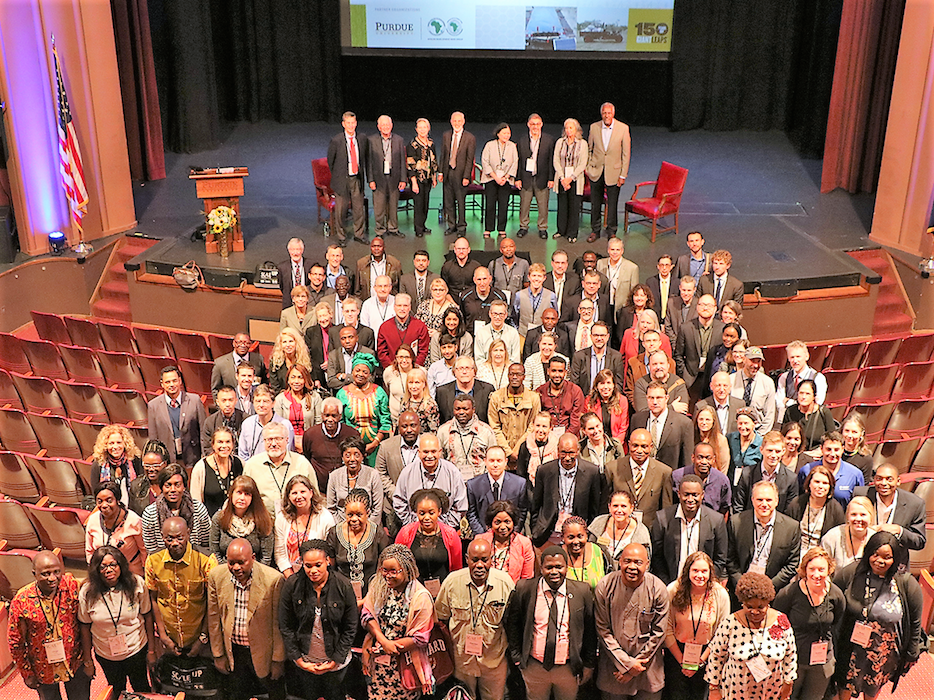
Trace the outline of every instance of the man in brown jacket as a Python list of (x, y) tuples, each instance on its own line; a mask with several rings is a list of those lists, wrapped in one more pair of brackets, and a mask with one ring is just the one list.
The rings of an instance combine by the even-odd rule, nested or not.
[(211, 649), (215, 665), (223, 675), (224, 696), (230, 700), (247, 700), (259, 693), (267, 693), (270, 700), (285, 700), (286, 695), (283, 674), (286, 654), (278, 623), (278, 613), (280, 593), (284, 579), (279, 572), (255, 561), (251, 544), (246, 539), (234, 539), (227, 548), (227, 564), (215, 567), (208, 576), (208, 620)]

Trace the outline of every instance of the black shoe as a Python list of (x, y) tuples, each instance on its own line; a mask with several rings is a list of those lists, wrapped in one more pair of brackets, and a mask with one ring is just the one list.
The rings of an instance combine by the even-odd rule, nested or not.
[(365, 236), (354, 236), (353, 239), (354, 241), (367, 245), (369, 244), (369, 239)]
[(547, 230), (540, 230), (538, 233), (540, 239), (547, 240), (548, 236)]
[(346, 248), (347, 244), (347, 240), (345, 239), (340, 239), (337, 241), (337, 245), (338, 245), (342, 248)]
[(524, 238), (527, 234), (528, 236), (528, 229), (520, 228), (517, 232), (516, 234), (517, 238)]
[(570, 243), (576, 243), (577, 241), (577, 236), (573, 236), (575, 237), (568, 237), (567, 240)]
[(404, 233), (400, 231), (390, 231), (386, 230), (386, 235), (392, 237), (404, 237)]
[(424, 237), (424, 233), (420, 231), (417, 231), (416, 230), (415, 235), (416, 238), (420, 238)]
[(445, 231), (445, 235), (448, 236), (454, 235), (457, 233), (456, 229), (446, 229)]
[(593, 232), (588, 236), (587, 241), (588, 243), (592, 243), (599, 239), (600, 235), (596, 232)]

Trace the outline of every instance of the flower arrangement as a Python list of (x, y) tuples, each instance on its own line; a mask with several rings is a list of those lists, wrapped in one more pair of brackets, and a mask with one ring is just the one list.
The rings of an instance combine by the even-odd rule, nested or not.
[(219, 251), (222, 257), (226, 258), (229, 252), (228, 243), (228, 232), (237, 225), (237, 214), (232, 208), (225, 206), (218, 206), (210, 211), (207, 218), (210, 231), (214, 234), (219, 246)]

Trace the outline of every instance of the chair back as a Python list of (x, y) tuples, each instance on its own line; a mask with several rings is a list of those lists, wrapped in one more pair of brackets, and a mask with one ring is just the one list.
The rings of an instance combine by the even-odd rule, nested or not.
[(50, 502), (58, 506), (79, 507), (85, 495), (83, 484), (70, 460), (51, 458), (42, 458), (23, 454), (23, 459), (36, 480), (40, 483), (43, 494), (49, 497)]
[(0, 438), (5, 449), (26, 454), (37, 454), (40, 449), (39, 439), (23, 412), (12, 409), (0, 410)]
[(0, 598), (7, 600), (12, 600), (18, 590), (31, 583), (35, 580), (32, 570), (34, 553), (27, 550), (18, 550), (14, 551), (0, 551)]
[(23, 505), (30, 520), (38, 533), (43, 545), (48, 549), (60, 548), (62, 557), (70, 559), (84, 561), (86, 556), (85, 549), (85, 537), (84, 522), (90, 513), (79, 509), (60, 507), (43, 507), (28, 505)]
[(14, 452), (0, 451), (0, 492), (5, 496), (23, 502), (36, 503), (42, 495), (36, 482), (25, 461), (24, 456)]
[(0, 368), (0, 408), (12, 408), (20, 410), (24, 410), (23, 402), (17, 390), (12, 377), (5, 369)]
[(34, 526), (25, 511), (24, 505), (17, 501), (10, 499), (0, 499), (0, 537), (6, 540), (10, 548), (33, 549), (39, 549), (42, 544)]
[(312, 165), (313, 181), (315, 186), (317, 201), (320, 206), (328, 207), (330, 205), (332, 196), (331, 189), (331, 173), (326, 158), (312, 159)]
[(663, 195), (674, 195), (667, 200), (666, 205), (676, 209), (679, 206), (688, 173), (688, 169), (663, 161), (660, 169), (655, 191), (655, 197), (660, 199)]
[(73, 420), (92, 421), (107, 423), (111, 422), (106, 407), (98, 393), (98, 387), (90, 384), (60, 381), (55, 384), (67, 411), (67, 415)]
[(71, 339), (62, 316), (52, 313), (46, 313), (33, 310), (30, 313), (39, 338), (58, 344), (72, 344)]
[(55, 457), (77, 459), (83, 459), (82, 450), (70, 425), (69, 419), (59, 416), (50, 416), (27, 413), (26, 417), (38, 437), (41, 446), (49, 457)]

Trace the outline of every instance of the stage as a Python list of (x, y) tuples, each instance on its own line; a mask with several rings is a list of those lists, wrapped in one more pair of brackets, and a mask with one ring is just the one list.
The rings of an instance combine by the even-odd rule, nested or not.
[[(819, 188), (821, 161), (800, 158), (784, 134), (777, 132), (673, 132), (660, 128), (632, 127), (632, 163), (619, 205), (631, 196), (635, 183), (655, 179), (662, 159), (686, 167), (690, 170), (681, 209), (680, 234), (662, 233), (652, 245), (649, 228), (635, 223), (624, 237), (627, 257), (638, 263), (643, 279), (653, 273), (658, 255), (686, 253), (684, 235), (695, 228), (705, 233), (707, 251), (725, 247), (734, 255), (731, 273), (745, 282), (748, 295), (764, 282), (796, 281), (800, 291), (868, 287), (878, 282), (878, 276), (844, 253), (849, 250), (878, 247), (868, 239), (874, 196), (848, 194), (841, 191), (821, 195)], [(194, 259), (214, 287), (250, 285), (257, 265), (285, 260), (287, 239), (297, 235), (306, 242), (306, 257), (322, 261), (327, 243), (318, 216), (310, 160), (326, 155), (328, 141), (341, 127), (327, 124), (277, 124), (268, 122), (233, 126), (219, 150), (191, 155), (167, 154), (167, 180), (137, 185), (135, 195), (140, 232), (163, 240), (134, 261), (145, 275), (138, 281), (171, 274), (173, 268)], [(211, 167), (218, 166), (248, 166), (244, 195), (240, 201), (245, 250), (226, 259), (205, 253), (202, 240), (191, 241), (190, 235), (203, 221), (203, 210), (188, 175), (190, 166)], [(436, 215), (441, 199), (440, 186), (433, 191), (428, 224), (433, 233), (423, 239), (413, 238), (411, 213), (400, 212), (400, 228), (407, 237), (387, 239), (387, 250), (408, 267), (414, 251), (423, 247), (432, 255), (432, 269), (438, 270), (454, 239), (444, 236)], [(605, 255), (605, 240), (588, 245), (589, 212), (584, 211), (579, 242), (538, 238), (534, 233), (518, 241), (518, 249), (545, 263), (558, 246), (568, 250), (573, 260), (589, 249)], [(468, 208), (468, 236), (475, 250), (496, 251), (496, 240), (483, 241), (481, 212)], [(478, 136), (477, 159), (484, 142), (492, 136), (492, 126), (467, 123), (467, 128)], [(369, 250), (351, 239), (345, 250), (345, 261), (352, 264)], [(407, 139), (414, 133), (412, 124), (395, 124), (395, 131)], [(436, 120), (431, 135), (438, 141), (447, 124)], [(517, 210), (510, 215), (508, 230), (511, 236), (519, 226)], [(361, 123), (358, 132), (375, 134), (375, 124)], [(555, 197), (551, 199), (550, 232), (554, 232)], [(559, 134), (560, 126), (546, 125), (547, 132)], [(133, 300), (134, 316), (143, 311)]]

